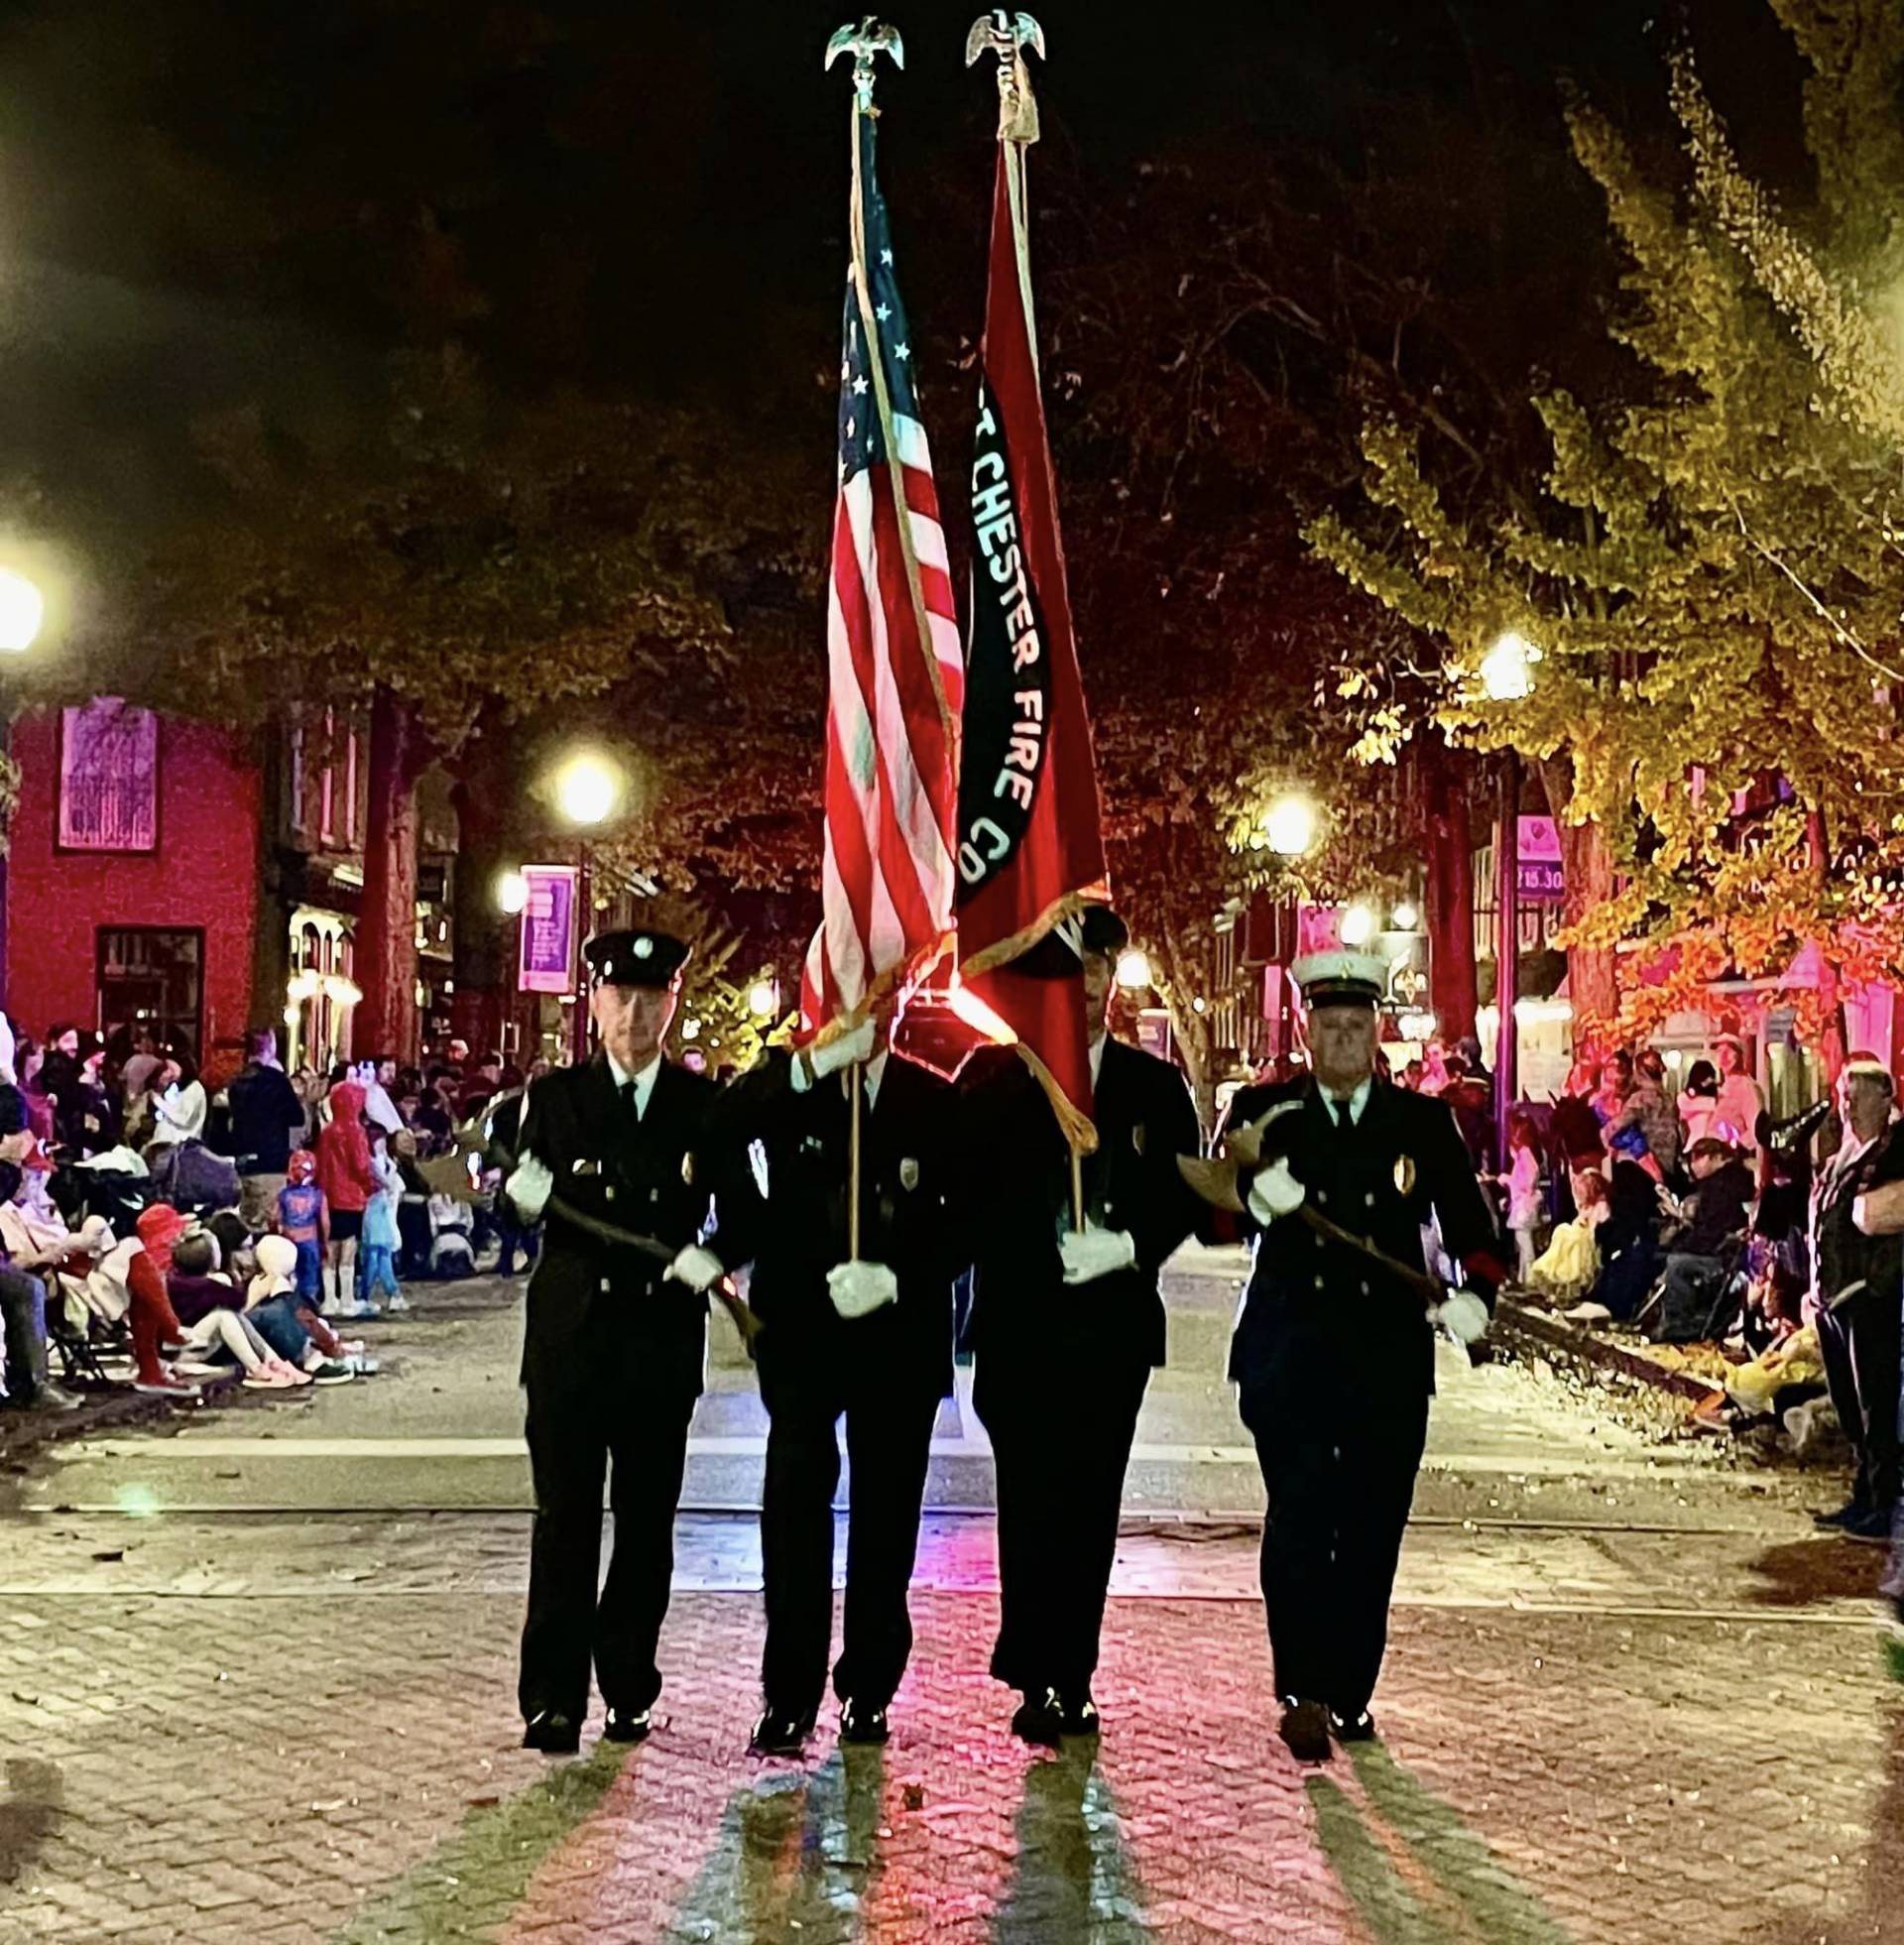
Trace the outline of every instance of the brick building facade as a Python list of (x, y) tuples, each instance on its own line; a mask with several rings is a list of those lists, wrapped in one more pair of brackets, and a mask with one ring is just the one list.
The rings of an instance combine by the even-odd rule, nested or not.
[(15, 722), (11, 747), (23, 775), (7, 864), (7, 1013), (35, 1038), (65, 1020), (108, 1033), (144, 1024), (191, 1048), (215, 1079), (240, 1065), (249, 1010), (259, 899), (260, 777), (255, 757), (239, 733), (99, 699), (80, 708), (33, 710)]

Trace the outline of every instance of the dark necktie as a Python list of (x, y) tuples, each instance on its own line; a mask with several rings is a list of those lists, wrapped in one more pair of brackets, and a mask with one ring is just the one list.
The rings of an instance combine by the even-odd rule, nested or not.
[(641, 1121), (640, 1100), (636, 1082), (632, 1079), (622, 1084), (620, 1091), (624, 1113), (630, 1122), (639, 1126)]
[(1352, 1100), (1344, 1100), (1331, 1103), (1339, 1129), (1345, 1134), (1353, 1134), (1355, 1127)]

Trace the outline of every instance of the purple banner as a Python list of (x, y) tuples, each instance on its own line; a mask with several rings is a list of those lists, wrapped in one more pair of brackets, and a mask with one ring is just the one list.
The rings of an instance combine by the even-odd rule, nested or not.
[(558, 995), (573, 992), (576, 983), (573, 956), (577, 870), (572, 866), (536, 866), (521, 868), (529, 894), (520, 922), (519, 991)]

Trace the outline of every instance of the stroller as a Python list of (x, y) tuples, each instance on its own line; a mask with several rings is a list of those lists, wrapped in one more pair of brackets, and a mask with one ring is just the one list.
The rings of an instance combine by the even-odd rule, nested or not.
[(200, 1215), (238, 1205), (241, 1185), (235, 1164), (227, 1157), (214, 1154), (200, 1142), (188, 1140), (161, 1148), (152, 1161), (152, 1199), (166, 1201), (182, 1213)]

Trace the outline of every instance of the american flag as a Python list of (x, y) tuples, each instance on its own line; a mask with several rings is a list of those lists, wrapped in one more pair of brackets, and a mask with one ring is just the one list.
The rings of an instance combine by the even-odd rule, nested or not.
[[(853, 270), (848, 273), (839, 416), (838, 498), (832, 539), (828, 616), (829, 701), (826, 739), (823, 917), (802, 969), (802, 1024), (809, 1033), (861, 1009), (936, 960), (952, 930), (957, 727), (964, 689), (963, 660), (938, 502), (913, 383), (913, 350), (895, 280), (888, 216), (875, 172), (875, 129), (869, 116), (853, 117), (861, 160), (865, 287), (891, 411), (892, 448), (882, 426), (873, 357)], [(917, 599), (902, 543), (894, 481), (904, 496)]]

